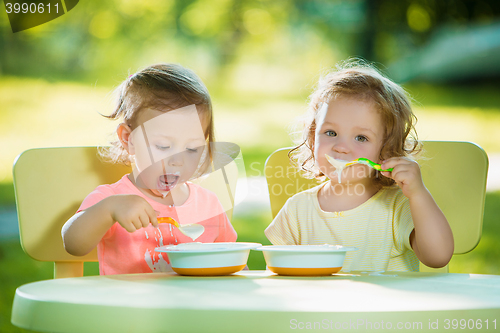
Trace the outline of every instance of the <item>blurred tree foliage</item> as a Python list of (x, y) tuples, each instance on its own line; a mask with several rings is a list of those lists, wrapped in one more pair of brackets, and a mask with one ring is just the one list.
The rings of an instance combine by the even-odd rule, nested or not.
[(296, 23), (300, 21), (315, 25), (322, 34), (324, 40), (336, 42), (341, 41), (345, 52), (352, 55), (357, 55), (369, 60), (385, 63), (392, 61), (424, 45), (436, 30), (445, 25), (465, 28), (472, 24), (491, 24), (500, 18), (500, 1), (496, 0), (359, 0), (344, 1), (309, 0), (295, 0), (295, 6), (298, 10), (299, 16)]
[(220, 81), (241, 62), (253, 62), (279, 65), (296, 70), (303, 68), (317, 73), (317, 66), (307, 65), (318, 61), (324, 66), (330, 66), (340, 59), (350, 56), (360, 56), (371, 61), (386, 63), (396, 59), (423, 45), (434, 31), (444, 24), (465, 25), (472, 23), (489, 24), (500, 17), (500, 1), (496, 0), (147, 0), (102, 0), (98, 1), (80, 1), (76, 8), (60, 18), (36, 28), (15, 34), (11, 32), (6, 14), (0, 14), (0, 74), (30, 76), (52, 79), (97, 80), (111, 75), (112, 84), (120, 81), (125, 70), (137, 68), (153, 61), (175, 61), (188, 64), (195, 63), (205, 72), (205, 76)]
[[(0, 45), (1, 73), (11, 75), (44, 76), (50, 73), (51, 77), (82, 78), (88, 74), (92, 76), (97, 72), (116, 72), (112, 69), (120, 71), (134, 63), (140, 63), (146, 52), (156, 55), (160, 58), (190, 59), (194, 58), (204, 61), (218, 73), (233, 63), (238, 55), (245, 52), (243, 48), (245, 41), (264, 40), (271, 36), (287, 22), (294, 11), (293, 4), (287, 1), (197, 0), (177, 0), (173, 1), (153, 0), (144, 1), (136, 0), (104, 0), (100, 1), (81, 1), (76, 8), (65, 16), (48, 24), (16, 34), (11, 33), (5, 13), (1, 24)], [(258, 48), (258, 43), (250, 47)]]

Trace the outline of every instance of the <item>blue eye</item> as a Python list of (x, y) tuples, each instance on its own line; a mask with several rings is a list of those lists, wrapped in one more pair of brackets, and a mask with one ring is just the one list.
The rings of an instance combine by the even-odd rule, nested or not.
[(328, 130), (324, 133), (328, 136), (333, 137), (337, 136), (337, 133), (336, 132), (331, 130)]
[(359, 142), (364, 142), (368, 141), (368, 138), (367, 137), (362, 135), (357, 135), (359, 136), (356, 136), (355, 140)]

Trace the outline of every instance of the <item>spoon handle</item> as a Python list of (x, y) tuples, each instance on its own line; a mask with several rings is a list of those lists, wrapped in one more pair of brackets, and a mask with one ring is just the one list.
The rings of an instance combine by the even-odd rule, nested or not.
[(169, 223), (179, 228), (180, 225), (179, 224), (177, 221), (170, 217), (157, 217), (158, 223)]
[(393, 168), (385, 169), (387, 170), (382, 170), (381, 165), (374, 162), (368, 159), (364, 158), (360, 158), (356, 159), (347, 164), (346, 166), (348, 166), (356, 164), (363, 164), (371, 167), (376, 170), (384, 172), (392, 172), (393, 170)]

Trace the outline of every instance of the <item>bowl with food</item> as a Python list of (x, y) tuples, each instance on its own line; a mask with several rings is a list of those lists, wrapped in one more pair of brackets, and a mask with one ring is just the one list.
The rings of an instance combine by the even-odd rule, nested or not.
[(241, 270), (246, 266), (250, 250), (263, 246), (259, 243), (237, 242), (226, 242), (204, 243), (194, 242), (192, 243), (184, 243), (176, 245), (169, 245), (156, 248), (155, 251), (160, 252), (167, 253), (169, 259), (173, 270), (180, 275), (203, 276), (228, 275), (235, 273)]
[(320, 276), (331, 275), (337, 273), (342, 269), (345, 257), (347, 252), (357, 250), (357, 248), (347, 246), (323, 244), (325, 245), (273, 245), (259, 247), (254, 250), (262, 251), (267, 265), (268, 269), (275, 273), (280, 275), (297, 276)]

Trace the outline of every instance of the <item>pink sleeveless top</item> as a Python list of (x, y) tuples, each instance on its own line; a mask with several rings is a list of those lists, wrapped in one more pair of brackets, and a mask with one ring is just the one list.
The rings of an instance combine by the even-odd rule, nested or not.
[[(167, 254), (155, 252), (154, 248), (165, 245), (193, 242), (191, 238), (183, 234), (175, 227), (167, 223), (160, 224), (158, 230), (151, 225), (131, 233), (125, 230), (119, 223), (115, 223), (106, 233), (97, 246), (100, 275), (172, 271)], [(190, 192), (189, 198), (183, 205), (174, 207), (167, 206), (150, 199), (140, 192), (125, 175), (117, 183), (99, 186), (84, 199), (78, 211), (82, 211), (109, 196), (119, 194), (133, 194), (138, 195), (146, 199), (156, 211), (160, 212), (159, 217), (172, 217), (181, 224), (198, 223), (204, 226), (205, 232), (193, 241), (200, 242), (233, 242), (237, 240), (237, 235), (219, 201), (214, 193), (195, 184), (187, 182)]]

